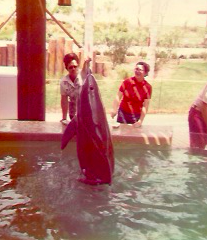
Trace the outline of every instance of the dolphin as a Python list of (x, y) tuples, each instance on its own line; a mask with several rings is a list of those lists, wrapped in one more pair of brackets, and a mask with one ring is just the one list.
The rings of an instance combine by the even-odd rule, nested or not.
[(93, 185), (102, 184), (111, 184), (112, 180), (112, 176), (114, 171), (114, 152), (111, 135), (109, 127), (104, 108), (102, 102), (97, 83), (93, 75), (89, 73), (80, 89), (77, 101), (77, 111), (75, 117), (70, 121), (65, 130), (62, 137), (61, 145), (61, 149), (64, 149), (70, 140), (76, 135), (77, 150), (77, 154), (83, 178), (79, 179), (82, 182)]

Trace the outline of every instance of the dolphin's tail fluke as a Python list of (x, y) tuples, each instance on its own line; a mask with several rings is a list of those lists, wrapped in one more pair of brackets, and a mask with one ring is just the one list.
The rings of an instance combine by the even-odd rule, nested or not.
[(68, 125), (63, 134), (61, 144), (61, 148), (62, 150), (66, 147), (68, 143), (76, 134), (76, 127), (77, 123), (76, 121), (76, 117), (74, 117)]

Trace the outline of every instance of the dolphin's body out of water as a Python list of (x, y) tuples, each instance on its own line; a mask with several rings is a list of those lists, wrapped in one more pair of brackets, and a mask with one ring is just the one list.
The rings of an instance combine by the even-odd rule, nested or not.
[(105, 110), (103, 106), (98, 87), (96, 80), (92, 74), (88, 74), (80, 90), (77, 102), (77, 113), (75, 117), (69, 123), (62, 136), (61, 149), (64, 149), (70, 140), (76, 135), (77, 149), (77, 153), (81, 170), (84, 177), (80, 180), (85, 183), (93, 185), (100, 184), (112, 184), (112, 177), (114, 170), (114, 153), (110, 130), (107, 120)]

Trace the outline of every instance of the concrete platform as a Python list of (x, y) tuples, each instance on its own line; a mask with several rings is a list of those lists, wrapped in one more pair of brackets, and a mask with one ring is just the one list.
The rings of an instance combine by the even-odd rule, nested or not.
[[(28, 121), (6, 120), (0, 120), (0, 141), (61, 141), (62, 135), (66, 127), (66, 126), (59, 122), (39, 121)], [(145, 125), (140, 128), (135, 128), (131, 126), (127, 125), (121, 125), (117, 128), (113, 128), (111, 124), (109, 124), (111, 132), (113, 142), (117, 142), (135, 144), (153, 145), (162, 146), (170, 146), (172, 142), (173, 130), (171, 126), (167, 126)], [(75, 141), (75, 138), (72, 140)]]

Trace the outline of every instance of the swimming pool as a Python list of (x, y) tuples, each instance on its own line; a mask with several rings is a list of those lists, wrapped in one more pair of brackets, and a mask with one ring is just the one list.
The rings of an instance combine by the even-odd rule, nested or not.
[(197, 240), (206, 239), (207, 233), (206, 219), (207, 209), (207, 161), (206, 157), (189, 155), (186, 149), (145, 149), (135, 147), (123, 148), (120, 144), (115, 145), (115, 158), (116, 166), (112, 185), (94, 186), (85, 185), (76, 180), (79, 176), (79, 168), (76, 153), (75, 143), (71, 143), (62, 153), (58, 142), (1, 142), (0, 149), (0, 163), (5, 165), (5, 169), (0, 172), (0, 186), (1, 190), (0, 201), (0, 233), (1, 239), (10, 239), (13, 235), (18, 239), (62, 239), (113, 240), (117, 239), (162, 240)]

